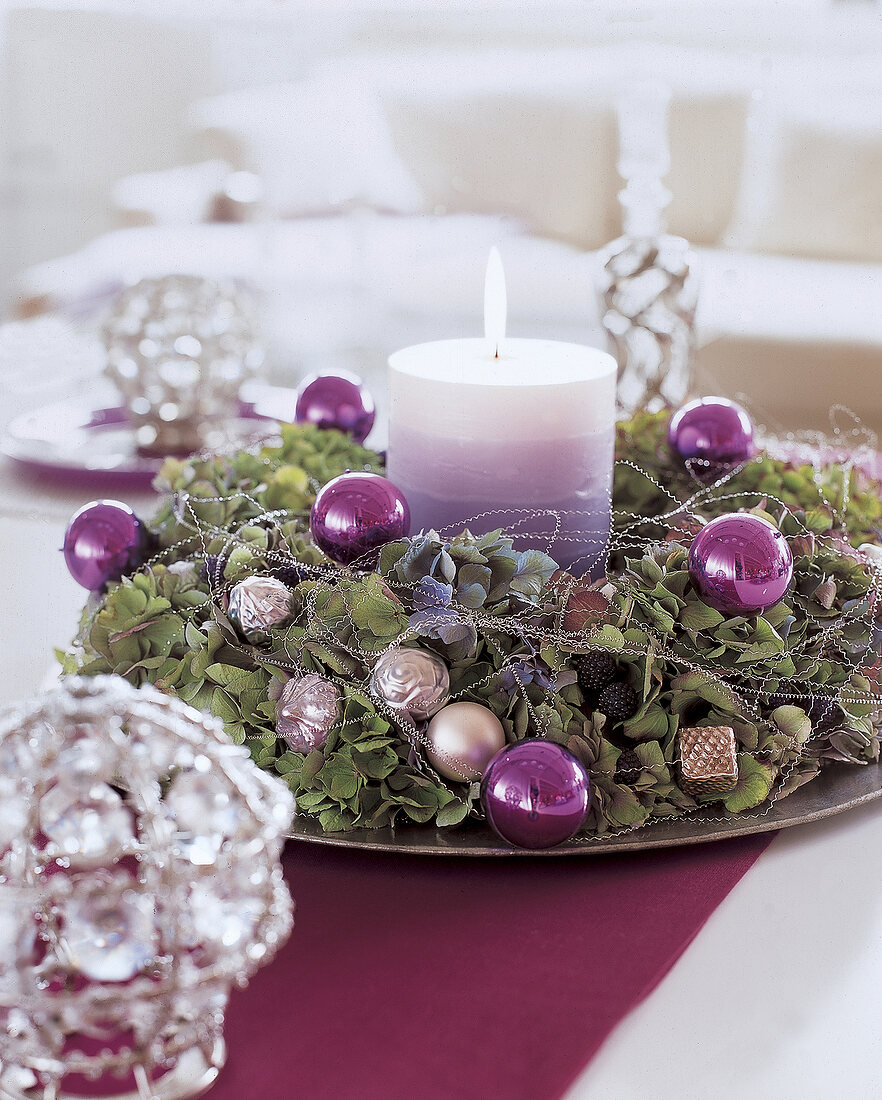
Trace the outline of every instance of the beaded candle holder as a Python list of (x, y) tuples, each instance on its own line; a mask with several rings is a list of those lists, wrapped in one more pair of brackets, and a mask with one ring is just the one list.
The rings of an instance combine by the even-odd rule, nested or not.
[(623, 234), (600, 252), (601, 269), (599, 289), (603, 304), (603, 322), (619, 364), (617, 403), (628, 416), (641, 409), (656, 410), (679, 405), (690, 390), (694, 353), (697, 282), (693, 267), (694, 259), (687, 240), (664, 232), (664, 211), (671, 197), (662, 181), (670, 165), (666, 126), (670, 90), (650, 83), (638, 82), (621, 97), (618, 107), (620, 151), (618, 169), (627, 186), (618, 194), (623, 213)]
[(106, 373), (120, 390), (136, 432), (139, 448), (144, 452), (182, 453), (224, 443), (223, 426), (238, 415), (241, 385), (256, 374), (264, 359), (257, 337), (257, 305), (251, 293), (236, 283), (185, 275), (170, 275), (156, 279), (144, 279), (120, 294), (104, 324), (103, 334), (107, 352)]
[(0, 718), (0, 979), (0, 1096), (56, 1098), (86, 1091), (143, 1099), (197, 1096), (215, 1079), (225, 1056), (222, 1030), (228, 993), (272, 957), (292, 926), (292, 905), (278, 861), (294, 802), (285, 785), (253, 767), (246, 750), (229, 742), (219, 722), (150, 687), (136, 689), (118, 677), (70, 678), (32, 705), (8, 709)]

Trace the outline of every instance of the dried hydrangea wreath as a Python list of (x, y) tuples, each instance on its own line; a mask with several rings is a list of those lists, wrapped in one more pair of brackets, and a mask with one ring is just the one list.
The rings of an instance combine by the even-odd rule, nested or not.
[[(579, 835), (598, 836), (688, 814), (708, 801), (736, 814), (792, 792), (831, 760), (860, 765), (878, 761), (880, 746), (879, 614), (882, 571), (859, 545), (882, 541), (879, 485), (853, 465), (797, 465), (761, 453), (707, 482), (671, 451), (665, 440), (670, 414), (642, 414), (618, 427), (613, 536), (608, 576), (594, 584), (565, 575), (545, 552), (517, 552), (504, 532), (444, 538), (431, 531), (385, 543), (371, 570), (341, 566), (324, 555), (309, 535), (309, 511), (319, 487), (346, 470), (382, 470), (382, 459), (337, 431), (302, 425), (282, 427), (282, 444), (230, 457), (166, 461), (158, 480), (168, 496), (148, 528), (151, 544), (143, 564), (89, 600), (75, 644), (61, 658), (65, 673), (117, 673), (136, 684), (148, 682), (220, 717), (233, 741), (247, 743), (257, 764), (285, 778), (296, 797), (298, 813), (316, 816), (325, 832), (413, 821), (451, 827), (482, 811), (475, 770), (439, 767), (427, 732), (435, 703), (477, 703), (499, 726), (507, 743), (537, 736), (568, 748), (589, 774), (593, 798)], [(793, 558), (793, 578), (785, 597), (762, 613), (724, 614), (701, 599), (689, 571), (689, 545), (705, 520), (740, 509), (762, 515), (784, 534)], [(682, 767), (680, 730), (734, 733), (732, 783), (693, 783)], [(400, 650), (428, 653), (430, 700), (422, 709), (371, 678), (382, 656), (393, 682)]]

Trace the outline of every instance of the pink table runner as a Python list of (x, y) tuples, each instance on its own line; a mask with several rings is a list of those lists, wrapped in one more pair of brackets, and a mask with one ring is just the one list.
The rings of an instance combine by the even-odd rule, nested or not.
[(294, 935), (274, 962), (256, 975), (246, 992), (234, 992), (227, 1019), (228, 1062), (211, 1094), (212, 1100), (297, 1100), (488, 1100), (557, 1100), (587, 1064), (616, 1024), (658, 984), (718, 905), (768, 845), (773, 833), (692, 847), (608, 857), (545, 859), (464, 859), (385, 855), (290, 843), (285, 856), (286, 873), (298, 906)]

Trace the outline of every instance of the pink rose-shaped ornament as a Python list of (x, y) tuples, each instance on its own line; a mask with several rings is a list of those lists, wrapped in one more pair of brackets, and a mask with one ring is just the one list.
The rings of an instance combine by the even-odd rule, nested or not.
[(323, 745), (336, 718), (340, 691), (335, 685), (318, 674), (310, 673), (290, 680), (284, 685), (276, 705), (276, 729), (279, 736), (284, 739), (294, 752), (307, 753)]

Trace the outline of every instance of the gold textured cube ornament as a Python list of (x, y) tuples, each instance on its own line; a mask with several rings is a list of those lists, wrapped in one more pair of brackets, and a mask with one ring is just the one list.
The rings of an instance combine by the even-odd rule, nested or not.
[(738, 773), (734, 730), (727, 726), (687, 728), (680, 730), (681, 788), (690, 795), (701, 797), (729, 792), (736, 786)]

